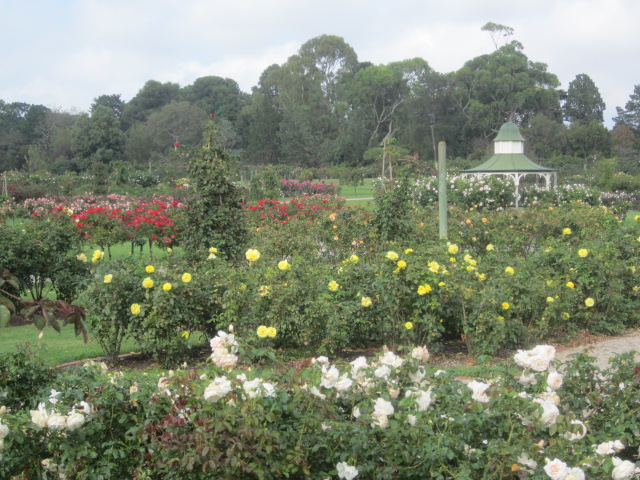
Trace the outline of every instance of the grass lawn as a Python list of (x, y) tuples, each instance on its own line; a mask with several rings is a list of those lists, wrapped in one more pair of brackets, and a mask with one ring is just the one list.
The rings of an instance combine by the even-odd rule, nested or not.
[[(4, 328), (0, 330), (0, 353), (10, 353), (16, 351), (17, 346), (28, 342), (34, 354), (54, 364), (59, 364), (78, 360), (102, 357), (102, 350), (97, 342), (90, 336), (87, 344), (85, 345), (82, 336), (75, 337), (72, 326), (63, 327), (60, 334), (49, 327), (45, 328), (42, 340), (38, 339), (39, 331), (34, 325), (25, 325)], [(137, 345), (133, 340), (127, 340), (123, 344), (121, 353), (130, 353), (138, 350)]]
[(639, 215), (640, 215), (640, 211), (628, 211), (625, 217), (623, 224), (628, 226), (636, 224), (640, 222), (636, 222), (635, 217)]

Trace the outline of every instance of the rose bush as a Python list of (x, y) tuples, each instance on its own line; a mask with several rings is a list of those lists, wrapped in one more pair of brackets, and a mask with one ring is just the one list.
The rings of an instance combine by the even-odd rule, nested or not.
[[(631, 354), (614, 359), (611, 368), (600, 372), (587, 356), (578, 356), (564, 365), (556, 364), (554, 347), (542, 346), (518, 352), (515, 362), (524, 370), (515, 376), (512, 366), (486, 368), (478, 379), (468, 382), (428, 367), (424, 348), (403, 358), (388, 350), (373, 357), (333, 363), (326, 357), (315, 357), (306, 368), (251, 370), (214, 366), (173, 371), (166, 375), (124, 374), (93, 363), (50, 377), (50, 384), (33, 398), (37, 407), (0, 409), (0, 474), (4, 479), (53, 476), (86, 479), (94, 477), (152, 479), (350, 478), (376, 479), (461, 478), (506, 479), (622, 479), (636, 476), (640, 425), (637, 403), (640, 387)], [(213, 348), (232, 348), (236, 340), (220, 334)]]

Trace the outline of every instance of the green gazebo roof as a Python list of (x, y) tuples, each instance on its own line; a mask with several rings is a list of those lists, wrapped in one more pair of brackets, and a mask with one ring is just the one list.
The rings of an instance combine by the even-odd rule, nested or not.
[(512, 122), (507, 122), (500, 127), (498, 134), (494, 140), (495, 141), (520, 141), (524, 142), (525, 140), (522, 136), (516, 124)]
[[(554, 172), (558, 169), (552, 168), (544, 167), (534, 162), (522, 153), (496, 153), (480, 165), (476, 167), (463, 170), (460, 173), (515, 173), (519, 172), (530, 173)], [(525, 142), (516, 124), (512, 122), (508, 122), (502, 125), (494, 142)]]
[(558, 169), (544, 167), (534, 162), (522, 153), (517, 154), (495, 154), (479, 166), (473, 168), (462, 170), (462, 173), (469, 173), (490, 172), (497, 173), (520, 172), (552, 172)]

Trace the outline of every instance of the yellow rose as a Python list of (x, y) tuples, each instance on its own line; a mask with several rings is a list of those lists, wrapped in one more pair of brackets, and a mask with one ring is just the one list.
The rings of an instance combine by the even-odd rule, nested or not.
[(87, 258), (85, 254), (83, 253), (76, 255), (76, 257), (77, 259), (83, 262), (87, 262)]
[(361, 305), (364, 307), (368, 307), (372, 305), (372, 301), (370, 297), (362, 297), (361, 301)]
[(254, 249), (248, 249), (245, 254), (246, 258), (249, 262), (253, 262), (257, 261), (260, 257), (260, 253), (258, 250)]
[(113, 276), (112, 274), (108, 274), (104, 276), (104, 283), (106, 283), (108, 284), (112, 282)]
[(479, 281), (483, 281), (486, 280), (486, 275), (484, 274), (477, 273), (476, 275)]
[(354, 254), (350, 256), (349, 260), (354, 263), (357, 263), (359, 261), (359, 257), (356, 255)]
[(257, 334), (259, 338), (266, 338), (267, 336), (267, 327), (263, 325), (262, 325), (257, 328)]
[(550, 303), (554, 301), (554, 298), (552, 297), (548, 297), (547, 296), (546, 300), (549, 304)]
[(335, 281), (333, 280), (328, 283), (328, 289), (333, 292), (337, 291), (339, 288), (339, 284)]
[(575, 286), (573, 282), (569, 281), (566, 284), (567, 288), (574, 289)]
[(413, 327), (413, 326), (412, 322), (406, 322), (404, 325), (407, 330), (411, 330)]
[(515, 272), (513, 268), (509, 266), (505, 268), (505, 273), (512, 275), (514, 275)]
[(492, 251), (494, 250), (494, 246), (493, 244), (489, 244), (486, 246), (486, 250), (488, 251)]
[(181, 278), (181, 279), (183, 283), (187, 283), (191, 282), (192, 278), (192, 275), (189, 273), (184, 273)]
[(428, 268), (431, 272), (436, 273), (439, 271), (440, 267), (440, 265), (435, 261), (429, 261), (428, 264)]
[(162, 287), (164, 291), (170, 291), (172, 288), (172, 284), (167, 282), (168, 283), (164, 283)]
[(503, 302), (501, 305), (502, 309), (504, 310), (508, 310), (510, 308), (510, 304), (507, 302)]
[(417, 292), (420, 295), (424, 295), (432, 291), (432, 287), (429, 284), (419, 285)]
[(393, 251), (389, 251), (386, 255), (386, 258), (393, 261), (396, 261), (399, 257), (397, 253)]
[(277, 332), (275, 327), (267, 327), (266, 336), (270, 338), (275, 338)]
[(411, 248), (406, 248), (408, 249), (405, 249), (404, 253), (408, 255), (409, 254), (413, 253), (415, 251)]
[(562, 232), (563, 235), (568, 235), (572, 233), (572, 230), (569, 228), (564, 228)]
[(145, 271), (148, 273), (152, 273), (156, 270), (155, 269), (153, 265), (148, 265), (145, 267)]
[(92, 261), (92, 262), (96, 263), (104, 257), (104, 252), (100, 250), (96, 250), (93, 252)]
[(595, 303), (594, 299), (590, 297), (585, 300), (585, 305), (588, 307), (593, 307)]
[(267, 286), (263, 285), (258, 288), (258, 291), (259, 295), (263, 297), (269, 295), (271, 292), (271, 286)]
[(142, 285), (143, 287), (149, 289), (153, 287), (154, 286), (154, 282), (150, 277), (147, 277), (143, 280)]
[(448, 253), (453, 254), (457, 254), (459, 250), (458, 246), (455, 244), (449, 244), (448, 249)]
[(397, 263), (397, 266), (399, 269), (403, 269), (407, 267), (407, 262), (403, 260), (399, 260)]
[(292, 266), (291, 265), (287, 260), (283, 260), (278, 263), (278, 268), (283, 271), (285, 271), (290, 270)]
[(130, 308), (131, 312), (133, 315), (137, 315), (139, 314), (141, 310), (141, 306), (139, 304), (135, 303), (133, 304), (132, 304)]
[(188, 331), (184, 331), (181, 333), (181, 337), (185, 339), (188, 339), (190, 335)]
[(209, 250), (210, 253), (217, 254), (218, 252), (217, 248), (213, 247), (210, 247)]
[(578, 251), (578, 255), (583, 258), (588, 256), (588, 250), (586, 249), (581, 249)]
[(173, 251), (174, 250), (170, 247), (169, 246), (166, 250), (167, 253), (172, 253)]

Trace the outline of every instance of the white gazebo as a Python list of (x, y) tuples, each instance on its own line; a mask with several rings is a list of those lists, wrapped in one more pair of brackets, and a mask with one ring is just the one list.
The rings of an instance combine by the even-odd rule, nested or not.
[(461, 171), (462, 176), (481, 178), (491, 175), (499, 175), (512, 178), (515, 184), (515, 206), (519, 207), (519, 185), (522, 178), (528, 175), (536, 175), (538, 179), (544, 179), (546, 189), (557, 188), (557, 169), (544, 167), (535, 163), (524, 154), (524, 139), (515, 123), (507, 122), (500, 129), (494, 141), (494, 155), (479, 166)]

